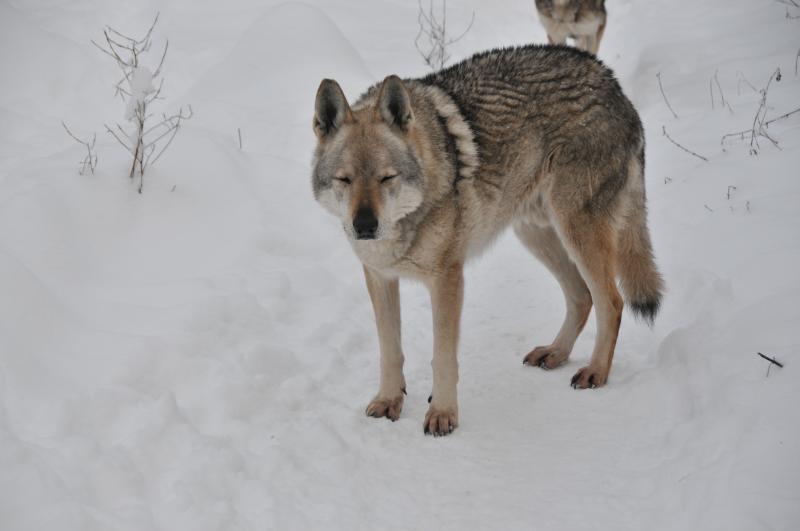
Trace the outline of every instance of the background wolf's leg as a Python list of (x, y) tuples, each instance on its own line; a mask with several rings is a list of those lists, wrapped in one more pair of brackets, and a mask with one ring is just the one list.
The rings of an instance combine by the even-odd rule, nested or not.
[(592, 299), (589, 290), (580, 273), (572, 261), (554, 229), (550, 227), (542, 227), (533, 223), (519, 222), (514, 225), (515, 232), (524, 245), (550, 270), (559, 283), (564, 294), (566, 306), (566, 317), (556, 337), (550, 345), (537, 347), (524, 358), (524, 363), (550, 369), (557, 367), (568, 359), (577, 338), (585, 324), (592, 306)]
[(598, 50), (599, 46), (598, 34), (591, 34), (580, 37), (577, 41), (578, 47), (584, 50), (596, 55)]
[(594, 37), (590, 42), (590, 44), (592, 47), (591, 52), (596, 55), (599, 50), (599, 45), (602, 39), (604, 31), (606, 24), (605, 18), (601, 23)]
[(364, 271), (368, 290), (373, 306), (378, 333), (380, 349), (380, 388), (376, 396), (366, 409), (366, 415), (374, 417), (386, 417), (394, 421), (398, 419), (402, 408), (406, 385), (403, 373), (404, 358), (401, 343), (401, 320), (398, 278), (386, 279), (364, 266)]
[(612, 227), (608, 221), (577, 212), (561, 216), (557, 230), (569, 254), (587, 285), (591, 294), (595, 309), (597, 322), (597, 335), (594, 348), (589, 365), (580, 369), (572, 378), (572, 384), (576, 389), (600, 386), (606, 383), (611, 364), (620, 324), (623, 306), (623, 301), (617, 289), (615, 274), (615, 238)]
[(432, 366), (433, 370), (433, 386), (432, 399), (424, 421), (424, 432), (436, 435), (447, 435), (458, 426), (457, 388), (458, 376), (457, 350), (459, 335), (460, 321), (463, 299), (463, 270), (461, 264), (457, 264), (438, 274), (428, 281), (432, 304), (434, 341)]
[(562, 45), (567, 44), (567, 37), (566, 33), (559, 31), (552, 34), (548, 30), (548, 40), (549, 44)]

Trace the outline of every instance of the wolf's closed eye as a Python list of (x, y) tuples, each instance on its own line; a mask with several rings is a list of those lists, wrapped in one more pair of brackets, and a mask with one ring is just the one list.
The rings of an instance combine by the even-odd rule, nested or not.
[(347, 177), (335, 177), (332, 179), (341, 182), (345, 184), (351, 184), (351, 179)]
[(398, 174), (391, 174), (393, 175), (388, 175), (381, 178), (380, 182), (383, 183), (389, 182), (391, 180), (398, 176)]

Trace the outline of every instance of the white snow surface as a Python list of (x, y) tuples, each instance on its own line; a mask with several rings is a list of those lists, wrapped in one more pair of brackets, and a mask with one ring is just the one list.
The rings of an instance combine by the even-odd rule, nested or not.
[[(413, 44), (417, 31), (417, 2), (336, 0), (195, 2), (188, 0), (135, 2), (14, 0), (0, 3), (0, 463), (0, 529), (7, 530), (247, 530), (280, 529), (794, 530), (800, 528), (800, 386), (795, 379), (800, 356), (798, 271), (800, 267), (800, 113), (769, 126), (780, 150), (764, 139), (756, 157), (740, 139), (720, 145), (721, 135), (751, 127), (763, 86), (777, 67), (783, 74), (768, 93), (770, 118), (800, 107), (797, 55), (800, 10), (772, 0), (608, 0), (609, 21), (600, 52), (641, 114), (646, 129), (649, 226), (668, 289), (662, 312), (652, 330), (625, 313), (609, 384), (600, 390), (574, 391), (567, 383), (588, 357), (596, 333), (592, 318), (566, 367), (546, 372), (520, 364), (531, 347), (550, 342), (565, 311), (557, 283), (509, 233), (468, 268), (460, 359), (460, 428), (447, 438), (424, 437), (421, 427), (431, 383), (431, 316), (427, 292), (412, 282), (402, 286), (408, 396), (399, 422), (366, 418), (363, 410), (378, 388), (378, 348), (372, 313), (359, 265), (336, 222), (313, 201), (310, 188), (313, 96), (322, 77), (336, 78), (351, 100), (385, 75), (420, 76), (427, 72)], [(157, 113), (191, 103), (195, 113), (157, 165), (148, 170), (142, 196), (127, 178), (128, 156), (101, 128), (119, 116), (120, 102), (112, 97), (117, 68), (90, 44), (105, 24), (135, 35), (146, 29), (160, 10), (153, 49), (171, 39)], [(447, 22), (457, 34), (475, 12), (474, 27), (451, 48), (452, 62), (500, 45), (547, 41), (531, 0), (450, 1)], [(77, 174), (83, 148), (62, 132), (62, 118), (81, 137), (97, 131), (99, 166), (94, 176)], [(716, 74), (729, 107), (711, 106), (711, 78)], [(662, 134), (662, 125), (675, 140), (709, 159), (706, 163), (676, 148)], [(657, 72), (678, 119), (667, 108), (658, 87)], [(756, 352), (772, 355), (786, 365), (772, 368)]]

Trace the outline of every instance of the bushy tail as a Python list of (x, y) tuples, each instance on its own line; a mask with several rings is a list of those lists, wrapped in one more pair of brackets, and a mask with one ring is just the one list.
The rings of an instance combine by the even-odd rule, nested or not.
[(637, 163), (636, 174), (630, 176), (630, 179), (638, 179), (637, 186), (633, 186), (631, 192), (637, 196), (632, 198), (630, 209), (619, 234), (617, 265), (621, 289), (625, 300), (636, 317), (644, 319), (649, 325), (653, 324), (661, 303), (664, 289), (664, 281), (655, 264), (650, 238), (646, 223), (646, 210), (643, 177), (640, 167)]

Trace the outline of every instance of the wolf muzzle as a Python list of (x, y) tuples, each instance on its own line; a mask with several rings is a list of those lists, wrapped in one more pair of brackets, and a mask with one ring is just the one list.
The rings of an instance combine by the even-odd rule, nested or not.
[(378, 221), (374, 214), (373, 210), (370, 208), (361, 207), (357, 212), (353, 222), (353, 227), (355, 232), (356, 238), (360, 240), (375, 239), (378, 226)]

